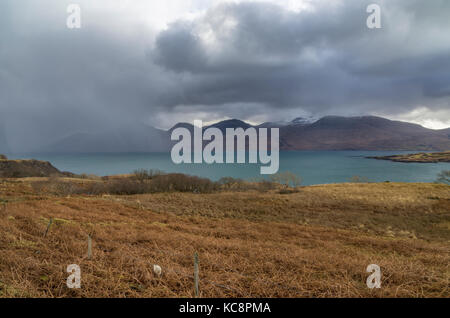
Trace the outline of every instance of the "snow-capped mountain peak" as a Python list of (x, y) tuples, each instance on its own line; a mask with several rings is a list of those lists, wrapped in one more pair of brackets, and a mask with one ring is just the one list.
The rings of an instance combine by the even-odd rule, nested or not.
[(311, 124), (317, 121), (318, 119), (312, 116), (308, 116), (310, 117), (298, 117), (291, 121), (290, 124), (291, 125), (306, 125)]

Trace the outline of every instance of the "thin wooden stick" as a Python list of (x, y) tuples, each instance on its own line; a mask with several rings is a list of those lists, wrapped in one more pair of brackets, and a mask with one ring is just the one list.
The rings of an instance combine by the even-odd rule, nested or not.
[(90, 235), (88, 235), (88, 259), (92, 259), (92, 240)]
[(195, 252), (194, 257), (194, 280), (195, 296), (198, 297), (199, 295), (199, 263), (198, 256), (197, 252)]
[(50, 218), (48, 225), (44, 234), (44, 238), (46, 237), (48, 233), (53, 222), (53, 218)]

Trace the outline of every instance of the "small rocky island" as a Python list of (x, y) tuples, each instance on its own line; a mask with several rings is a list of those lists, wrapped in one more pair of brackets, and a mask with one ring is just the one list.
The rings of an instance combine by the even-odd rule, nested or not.
[(419, 163), (433, 163), (446, 162), (450, 162), (450, 151), (446, 151), (447, 152), (424, 153), (409, 154), (399, 155), (388, 156), (366, 157), (372, 159), (384, 160), (388, 160), (396, 162), (412, 163), (410, 162)]

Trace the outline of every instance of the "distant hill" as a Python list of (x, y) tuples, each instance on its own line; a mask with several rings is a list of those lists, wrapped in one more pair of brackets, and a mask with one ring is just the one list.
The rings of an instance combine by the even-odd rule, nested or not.
[(280, 128), (280, 137), (283, 141), (285, 150), (418, 150), (437, 151), (450, 149), (450, 137), (445, 131), (428, 129), (416, 124), (390, 120), (374, 116), (356, 117), (347, 118), (347, 117), (328, 116), (321, 119), (313, 124), (301, 126), (288, 126)]
[[(298, 118), (290, 122), (267, 122), (254, 128), (271, 128), (276, 127), (280, 129), (280, 150), (402, 150), (425, 151), (441, 151), (450, 150), (450, 129), (436, 130), (428, 129), (417, 124), (389, 120), (384, 118), (371, 116), (355, 117), (328, 116), (317, 120), (310, 118)], [(184, 127), (193, 132), (193, 125), (189, 123), (179, 123), (167, 131), (144, 125), (140, 125), (93, 134), (84, 133), (74, 134), (38, 150), (44, 152), (64, 153), (101, 152), (169, 152), (174, 142), (169, 139), (174, 128)], [(240, 127), (246, 129), (253, 126), (241, 120), (233, 119), (219, 122), (204, 128), (215, 127), (225, 133), (227, 128), (236, 128)]]
[(161, 152), (170, 150), (168, 142), (168, 132), (144, 125), (136, 125), (131, 127), (105, 131), (98, 133), (79, 133), (71, 135), (61, 139), (56, 142), (39, 149), (39, 152), (60, 153), (88, 153), (101, 152), (110, 153), (115, 152), (119, 153), (124, 152)]
[(207, 128), (212, 127), (217, 128), (224, 132), (226, 132), (227, 127), (228, 128), (232, 128), (236, 129), (237, 128), (241, 128), (246, 129), (253, 126), (243, 121), (235, 119), (230, 119), (232, 120), (228, 120), (222, 121), (206, 127)]
[[(208, 126), (204, 126), (203, 128), (204, 130), (208, 128), (216, 128), (220, 129), (223, 133), (225, 133), (227, 128), (241, 128), (246, 129), (253, 126), (243, 121), (235, 119), (230, 119), (232, 120), (227, 120), (216, 123)], [(177, 128), (185, 128), (192, 132), (194, 127), (192, 124), (188, 123), (179, 123), (167, 131), (170, 133)]]
[[(258, 128), (280, 128), (280, 149), (285, 150), (408, 150), (431, 151), (441, 151), (450, 149), (450, 129), (438, 130), (428, 129), (417, 124), (391, 120), (373, 116), (351, 117), (328, 116), (319, 120), (298, 118), (290, 122), (268, 122), (255, 127)], [(253, 126), (242, 121), (234, 119), (220, 122), (210, 126), (218, 128), (225, 134), (226, 128), (234, 128), (241, 127), (245, 129)], [(178, 127), (184, 127), (191, 130), (193, 126), (189, 124), (176, 124), (169, 132)]]
[(308, 118), (302, 117), (298, 117), (291, 121), (267, 122), (266, 122), (256, 127), (263, 128), (279, 128), (289, 126), (302, 126), (311, 124), (319, 120), (313, 117), (306, 117)]
[(54, 175), (59, 176), (64, 175), (57, 169), (48, 162), (44, 161), (32, 160), (8, 160), (0, 159), (0, 178), (14, 178), (37, 177), (48, 177)]

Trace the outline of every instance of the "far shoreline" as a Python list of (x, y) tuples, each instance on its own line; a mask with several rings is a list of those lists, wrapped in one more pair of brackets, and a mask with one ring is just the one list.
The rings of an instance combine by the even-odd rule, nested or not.
[(450, 163), (450, 151), (443, 152), (439, 152), (421, 153), (407, 154), (388, 156), (383, 156), (365, 157), (369, 159), (383, 160), (387, 160), (395, 162), (408, 163), (439, 163), (443, 162), (446, 163)]

